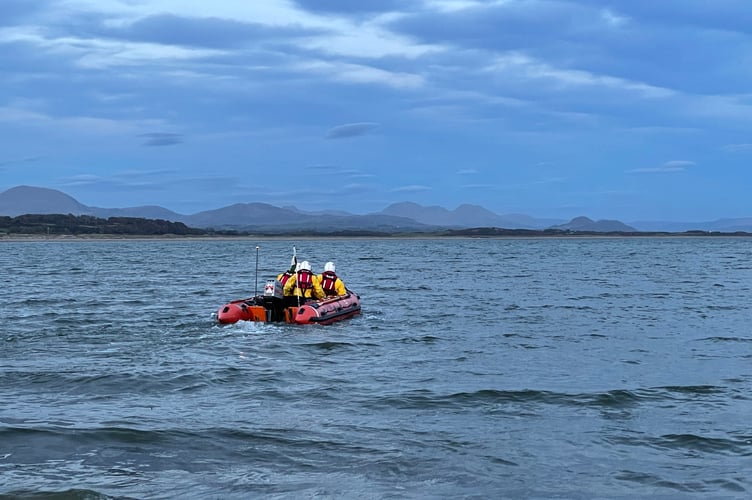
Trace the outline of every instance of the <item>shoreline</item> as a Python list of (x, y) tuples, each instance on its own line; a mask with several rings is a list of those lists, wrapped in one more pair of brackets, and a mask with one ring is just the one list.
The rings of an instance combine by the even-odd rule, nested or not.
[(482, 235), (447, 235), (425, 234), (371, 235), (346, 236), (342, 235), (240, 235), (235, 236), (221, 235), (212, 236), (206, 235), (123, 235), (111, 234), (53, 235), (24, 234), (0, 235), (0, 242), (16, 243), (55, 242), (78, 242), (149, 241), (251, 241), (266, 240), (279, 241), (332, 240), (388, 240), (469, 239), (533, 239), (537, 240), (550, 239), (622, 239), (645, 238), (752, 238), (752, 233), (726, 233), (714, 232), (712, 233), (663, 233), (625, 234), (537, 234), (523, 235), (516, 234)]

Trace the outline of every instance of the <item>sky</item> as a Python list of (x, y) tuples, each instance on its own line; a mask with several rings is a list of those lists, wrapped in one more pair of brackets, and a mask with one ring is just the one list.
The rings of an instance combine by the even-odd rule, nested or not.
[(378, 212), (393, 203), (405, 201), (453, 209), (466, 202), (499, 213), (563, 219), (579, 216), (625, 221), (703, 221), (752, 215), (752, 3), (747, 0), (339, 0), (0, 0), (0, 192), (21, 184), (58, 189), (91, 206), (107, 208), (158, 205), (186, 215), (239, 203), (260, 202), (312, 211), (337, 209), (359, 214)]

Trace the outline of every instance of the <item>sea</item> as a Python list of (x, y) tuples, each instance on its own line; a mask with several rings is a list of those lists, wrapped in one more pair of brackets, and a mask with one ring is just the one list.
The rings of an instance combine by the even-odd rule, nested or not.
[[(744, 237), (681, 237), (525, 238), (280, 238), (69, 240), (0, 241), (0, 499), (447, 499), (686, 499), (749, 499), (752, 489), (752, 239)], [(362, 315), (329, 326), (256, 323), (218, 324), (214, 314), (224, 303), (261, 292), (264, 282), (289, 266), (294, 246), (298, 260), (309, 260), (317, 273), (332, 260), (345, 284), (362, 298)]]

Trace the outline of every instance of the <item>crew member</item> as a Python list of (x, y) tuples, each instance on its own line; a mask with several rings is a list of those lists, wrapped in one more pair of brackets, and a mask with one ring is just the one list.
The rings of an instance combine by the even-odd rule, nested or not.
[(312, 273), (310, 264), (307, 260), (300, 263), (299, 268), (296, 273), (287, 280), (283, 290), (284, 295), (292, 295), (296, 297), (300, 297), (304, 301), (310, 299), (320, 299), (326, 297), (321, 285), (320, 280), (318, 276)]
[(284, 272), (278, 275), (276, 279), (280, 282), (283, 287), (284, 287), (288, 280), (294, 275), (297, 270), (297, 260), (295, 256), (292, 257), (290, 268)]
[(343, 281), (335, 274), (335, 264), (330, 261), (325, 264), (323, 273), (319, 277), (322, 288), (327, 296), (339, 296), (347, 294), (347, 290)]

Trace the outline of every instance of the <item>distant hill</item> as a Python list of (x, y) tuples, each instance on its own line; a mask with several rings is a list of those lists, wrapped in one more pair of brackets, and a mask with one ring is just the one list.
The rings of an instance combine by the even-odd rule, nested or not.
[(412, 202), (401, 202), (390, 205), (379, 213), (381, 214), (411, 218), (416, 221), (426, 224), (445, 227), (496, 227), (528, 229), (542, 229), (554, 224), (563, 222), (556, 220), (540, 220), (524, 215), (516, 214), (498, 215), (480, 206), (467, 204), (462, 204), (453, 211), (439, 206), (430, 206), (426, 207)]
[(269, 221), (273, 221), (277, 224), (287, 224), (296, 222), (300, 220), (301, 215), (290, 210), (263, 203), (239, 203), (217, 209), (204, 211), (186, 217), (187, 224), (197, 227), (238, 227), (257, 224), (262, 225)]
[(105, 218), (110, 217), (132, 217), (139, 218), (160, 219), (178, 222), (185, 222), (186, 216), (159, 206), (138, 206), (127, 208), (100, 208), (90, 207), (96, 216)]
[(128, 217), (163, 220), (183, 223), (191, 227), (222, 230), (250, 231), (257, 230), (276, 233), (302, 231), (328, 231), (419, 232), (433, 230), (432, 226), (403, 217), (378, 214), (355, 215), (340, 211), (304, 212), (293, 207), (281, 208), (266, 203), (241, 203), (188, 215), (180, 214), (158, 206), (146, 206), (123, 208), (101, 208), (84, 205), (68, 195), (54, 189), (26, 186), (19, 186), (0, 193), (0, 214), (12, 217), (28, 214), (56, 214), (87, 215), (101, 218)]
[(13, 217), (25, 214), (46, 214), (57, 213), (79, 215), (92, 215), (91, 208), (80, 203), (70, 196), (60, 191), (46, 188), (33, 187), (24, 185), (9, 189), (0, 194), (0, 214)]
[(431, 227), (408, 218), (383, 215), (323, 215), (303, 212), (293, 208), (281, 208), (263, 203), (240, 203), (214, 210), (206, 211), (185, 217), (185, 221), (188, 225), (196, 227), (210, 227), (218, 229), (258, 229), (284, 231), (293, 231), (303, 229), (319, 231), (350, 230), (413, 231), (428, 231)]
[(597, 232), (637, 232), (637, 229), (615, 220), (603, 220), (593, 221), (587, 217), (581, 216), (573, 219), (569, 223), (552, 226), (551, 229), (567, 230), (572, 231)]
[(56, 214), (89, 215), (103, 218), (116, 217), (131, 217), (157, 219), (179, 222), (186, 216), (181, 215), (159, 206), (146, 206), (126, 208), (104, 208), (92, 207), (82, 204), (69, 195), (57, 190), (39, 187), (25, 186), (18, 186), (0, 193), (0, 214), (13, 217), (26, 214)]
[(464, 204), (452, 210), (437, 206), (424, 206), (411, 202), (395, 203), (378, 212), (365, 215), (357, 215), (339, 210), (325, 210), (313, 212), (302, 211), (293, 206), (279, 207), (263, 203), (240, 203), (189, 215), (180, 214), (159, 206), (143, 206), (120, 208), (103, 208), (87, 206), (61, 191), (42, 187), (18, 186), (0, 193), (0, 215), (13, 217), (25, 214), (56, 214), (89, 215), (102, 218), (119, 217), (131, 217), (181, 222), (192, 227), (225, 230), (260, 230), (274, 232), (307, 231), (330, 231), (424, 232), (440, 229), (486, 228), (546, 230), (550, 228), (574, 231), (601, 232), (628, 232), (645, 231), (682, 232), (689, 231), (752, 232), (752, 218), (721, 219), (714, 222), (689, 223), (671, 222), (643, 222), (626, 224), (615, 220), (594, 221), (586, 217), (578, 217), (570, 221), (551, 219), (539, 219), (521, 214), (496, 214), (478, 205)]

